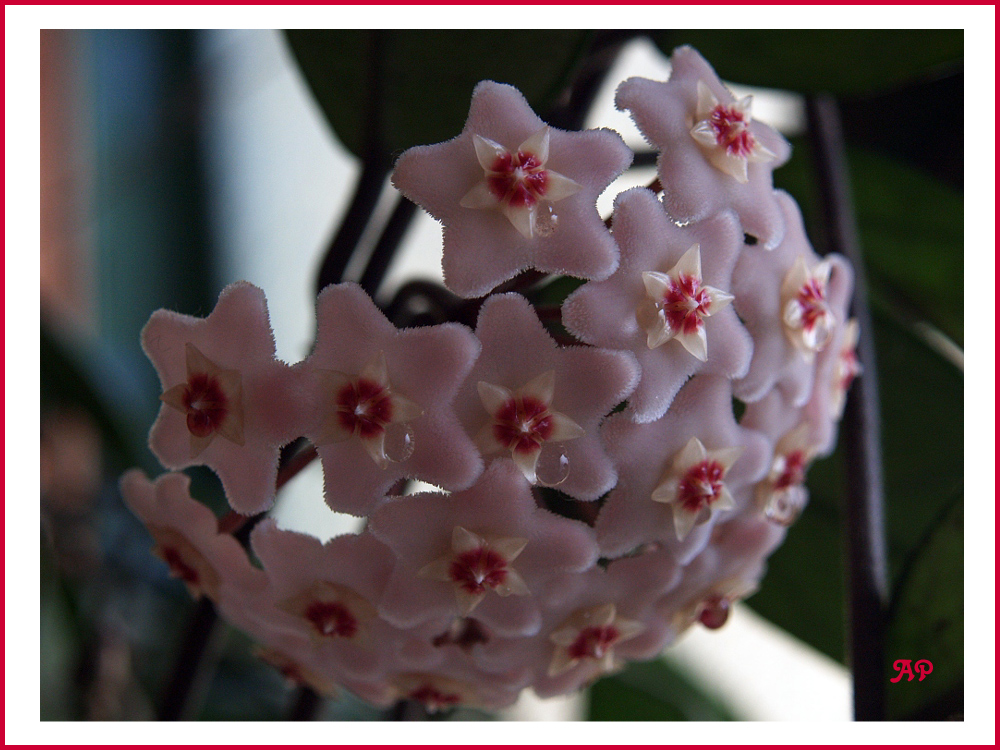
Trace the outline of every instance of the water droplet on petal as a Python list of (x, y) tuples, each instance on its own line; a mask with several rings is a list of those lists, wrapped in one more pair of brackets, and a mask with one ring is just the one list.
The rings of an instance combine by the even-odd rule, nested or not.
[(570, 469), (569, 460), (562, 445), (544, 445), (541, 450), (536, 468), (537, 484), (541, 486), (555, 487), (565, 482), (569, 475)]
[(412, 456), (414, 449), (414, 432), (412, 426), (408, 423), (393, 423), (386, 425), (385, 430), (384, 451), (387, 459), (392, 462), (398, 463), (406, 460)]
[(796, 521), (804, 507), (807, 497), (806, 491), (800, 486), (794, 486), (781, 491), (777, 491), (772, 494), (764, 508), (764, 516), (770, 521), (776, 524), (787, 527), (792, 525)]
[(730, 602), (724, 597), (714, 596), (704, 602), (698, 617), (699, 621), (708, 629), (717, 629), (722, 627), (728, 619), (731, 607)]
[(534, 224), (534, 230), (537, 235), (541, 237), (549, 237), (553, 235), (558, 226), (559, 219), (551, 205), (547, 204), (537, 206)]

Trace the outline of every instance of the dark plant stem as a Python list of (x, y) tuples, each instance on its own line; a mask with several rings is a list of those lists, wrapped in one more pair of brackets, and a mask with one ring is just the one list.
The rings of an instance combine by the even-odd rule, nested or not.
[(422, 704), (416, 701), (404, 699), (399, 701), (388, 711), (387, 720), (394, 721), (423, 721), (429, 718), (428, 713)]
[(388, 164), (382, 159), (373, 159), (364, 163), (356, 185), (354, 195), (342, 222), (326, 252), (318, 274), (316, 288), (317, 293), (330, 284), (338, 283), (343, 280), (344, 273), (371, 218), (384, 186), (389, 170)]
[[(316, 448), (310, 445), (295, 452), (283, 452), (276, 481), (276, 491), (281, 489), (284, 485), (313, 462), (318, 456)], [(218, 520), (218, 533), (236, 534), (239, 540), (240, 534), (249, 524), (251, 528), (263, 517), (263, 513), (250, 516), (244, 515), (235, 511), (231, 511)]]
[(368, 52), (369, 70), (366, 106), (366, 117), (369, 124), (365, 146), (362, 168), (351, 203), (326, 253), (318, 275), (316, 289), (317, 293), (326, 286), (343, 280), (344, 273), (357, 248), (359, 242), (370, 222), (391, 168), (391, 160), (384, 147), (382, 135), (382, 100), (384, 77), (385, 31), (370, 31)]
[(196, 714), (206, 689), (224, 640), (225, 632), (219, 621), (214, 605), (206, 596), (197, 602), (187, 629), (158, 712), (158, 719), (168, 721), (191, 719)]
[(311, 721), (316, 719), (324, 703), (324, 698), (311, 688), (304, 685), (296, 689), (286, 719), (293, 721)]
[(559, 95), (557, 103), (547, 114), (547, 122), (551, 125), (562, 129), (575, 130), (582, 128), (586, 117), (608, 72), (626, 43), (641, 33), (635, 30), (601, 30), (593, 33), (568, 86)]
[(392, 213), (383, 230), (381, 235), (374, 248), (360, 279), (360, 285), (370, 296), (374, 297), (384, 277), (404, 235), (416, 213), (417, 205), (404, 197), (400, 196)]
[(807, 105), (811, 137), (815, 152), (829, 249), (843, 254), (851, 260), (856, 274), (852, 311), (859, 323), (858, 357), (864, 368), (864, 375), (855, 382), (846, 405), (843, 428), (843, 441), (847, 479), (846, 528), (850, 636), (849, 650), (853, 672), (855, 719), (861, 721), (885, 720), (885, 636), (888, 595), (886, 552), (883, 518), (883, 488), (878, 385), (872, 322), (868, 302), (867, 285), (851, 201), (845, 148), (837, 105), (833, 97), (822, 95), (809, 98)]

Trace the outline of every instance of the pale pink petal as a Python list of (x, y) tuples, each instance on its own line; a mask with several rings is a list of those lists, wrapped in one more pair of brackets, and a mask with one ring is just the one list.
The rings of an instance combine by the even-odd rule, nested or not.
[(673, 218), (682, 222), (700, 221), (726, 209), (735, 209), (746, 232), (758, 238), (763, 248), (775, 248), (784, 234), (782, 217), (772, 196), (772, 170), (788, 159), (791, 150), (788, 144), (774, 129), (753, 120), (748, 129), (755, 140), (775, 157), (765, 163), (758, 159), (738, 160), (742, 165), (731, 165), (728, 170), (740, 176), (745, 168), (747, 178), (743, 183), (714, 165), (706, 153), (716, 153), (715, 149), (708, 149), (707, 131), (691, 131), (692, 126), (716, 103), (732, 105), (737, 102), (704, 59), (691, 47), (679, 47), (671, 56), (671, 79), (664, 83), (633, 77), (620, 84), (615, 95), (618, 109), (628, 110), (641, 131), (659, 152), (658, 170), (664, 190), (664, 206)]
[[(419, 479), (450, 490), (469, 486), (482, 469), (478, 451), (458, 423), (451, 404), (459, 385), (463, 383), (479, 351), (479, 343), (466, 327), (454, 324), (397, 330), (359, 287), (350, 283), (326, 287), (317, 301), (317, 340), (312, 355), (296, 368), (311, 390), (314, 408), (302, 432), (317, 445), (323, 466), (326, 501), (334, 509), (361, 515), (370, 511), (399, 479), (406, 477)], [(351, 379), (365, 372), (387, 384), (392, 394), (395, 414), (391, 424), (404, 424), (411, 432), (412, 453), (406, 458), (380, 451), (377, 439), (362, 440), (360, 434), (336, 443), (329, 442), (337, 430), (331, 427), (330, 376), (323, 371), (336, 371)], [(372, 460), (381, 453), (387, 457), (385, 462)]]
[[(632, 351), (641, 366), (642, 378), (629, 400), (628, 412), (636, 421), (647, 422), (659, 418), (666, 411), (680, 386), (692, 375), (701, 371), (735, 378), (744, 375), (752, 354), (752, 340), (732, 309), (723, 309), (702, 320), (708, 359), (704, 363), (691, 354), (680, 341), (669, 341), (673, 332), (665, 329), (662, 314), (657, 318), (655, 308), (643, 319), (643, 307), (652, 305), (650, 294), (660, 299), (666, 289), (670, 272), (693, 245), (698, 244), (704, 285), (724, 291), (731, 289), (734, 266), (743, 246), (741, 229), (735, 216), (728, 212), (687, 227), (677, 227), (665, 214), (652, 192), (638, 187), (617, 197), (612, 229), (622, 253), (621, 266), (609, 280), (584, 284), (563, 305), (563, 323), (574, 335), (589, 344)], [(649, 322), (657, 324), (648, 330), (643, 324)]]
[[(456, 399), (456, 413), (470, 435), (478, 435), (491, 420), (475, 384), (481, 381), (506, 388), (513, 393), (529, 382), (552, 371), (555, 379), (549, 410), (566, 416), (583, 429), (585, 435), (559, 444), (568, 459), (569, 475), (558, 489), (578, 498), (594, 500), (613, 486), (615, 479), (614, 469), (601, 447), (596, 431), (600, 421), (631, 393), (637, 373), (631, 354), (586, 347), (558, 347), (545, 330), (528, 302), (519, 294), (492, 296), (482, 307), (476, 330), (484, 349), (465, 386)], [(527, 465), (533, 457), (526, 456), (520, 461)], [(495, 461), (505, 454), (499, 452)]]
[[(631, 152), (616, 133), (608, 130), (568, 132), (548, 127), (534, 114), (522, 95), (510, 86), (487, 81), (475, 87), (466, 126), (458, 137), (440, 144), (411, 148), (398, 159), (392, 178), (394, 186), (444, 224), (443, 265), (447, 287), (463, 297), (481, 296), (528, 268), (586, 278), (607, 278), (617, 266), (617, 249), (596, 209), (596, 197), (631, 163)], [(526, 142), (540, 149), (546, 132), (549, 142), (545, 168), (558, 176), (553, 180), (550, 206), (556, 217), (554, 232), (536, 231), (529, 211), (511, 213), (511, 221), (500, 211), (491, 208), (475, 209), (463, 207), (462, 200), (489, 205), (481, 192), (470, 193), (483, 179), (498, 151), (489, 142), (506, 151), (513, 151)], [(579, 190), (569, 194), (570, 183), (560, 178), (579, 184)]]
[(187, 383), (189, 357), (195, 368), (213, 367), (239, 374), (242, 424), (224, 421), (217, 435), (195, 436), (188, 430), (186, 414), (174, 405), (164, 403), (150, 433), (150, 448), (167, 468), (178, 469), (197, 464), (208, 465), (219, 475), (231, 507), (242, 513), (256, 513), (272, 505), (280, 447), (300, 436), (309, 402), (298, 375), (275, 358), (275, 347), (263, 291), (242, 281), (224, 289), (213, 312), (206, 318), (200, 319), (163, 310), (154, 313), (142, 332), (142, 347), (157, 369), (163, 391), (176, 402), (177, 385)]

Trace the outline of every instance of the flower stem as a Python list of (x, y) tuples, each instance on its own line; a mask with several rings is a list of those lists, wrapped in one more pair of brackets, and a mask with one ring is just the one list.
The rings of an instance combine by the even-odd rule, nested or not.
[(383, 279), (404, 235), (416, 213), (417, 205), (404, 197), (400, 197), (375, 246), (360, 279), (360, 285), (370, 296), (374, 297)]
[(316, 719), (324, 703), (324, 698), (308, 686), (303, 685), (296, 689), (286, 719), (292, 721), (311, 721)]
[(859, 323), (858, 356), (864, 367), (864, 376), (856, 381), (846, 404), (843, 441), (847, 479), (846, 517), (847, 569), (850, 622), (849, 646), (854, 682), (854, 718), (860, 721), (885, 720), (885, 636), (888, 593), (885, 537), (883, 521), (883, 492), (878, 385), (871, 315), (868, 305), (867, 286), (851, 201), (845, 148), (837, 104), (831, 96), (821, 95), (807, 99), (811, 138), (816, 158), (829, 249), (846, 255), (852, 261), (856, 276), (852, 311)]
[(166, 721), (188, 720), (196, 714), (212, 674), (225, 637), (225, 631), (220, 625), (214, 605), (207, 597), (203, 597), (196, 604), (159, 709), (158, 719)]

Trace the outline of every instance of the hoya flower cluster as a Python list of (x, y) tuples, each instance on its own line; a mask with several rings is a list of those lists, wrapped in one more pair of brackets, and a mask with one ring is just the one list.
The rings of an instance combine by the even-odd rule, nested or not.
[[(309, 358), (292, 366), (277, 360), (264, 294), (246, 282), (231, 285), (205, 320), (157, 311), (143, 332), (143, 345), (161, 377), (163, 406), (149, 438), (154, 453), (172, 471), (201, 463), (216, 470), (233, 510), (249, 516), (272, 507), (281, 447), (304, 436), (319, 454), (329, 508), (366, 519), (363, 531), (324, 542), (262, 520), (250, 536), (251, 557), (189, 493), (185, 475), (171, 472), (152, 482), (136, 471), (122, 479), (123, 496), (150, 529), (156, 552), (195, 595), (209, 597), (228, 620), (260, 641), (263, 656), (288, 675), (326, 694), (341, 686), (378, 705), (411, 698), (434, 710), (459, 704), (500, 708), (531, 686), (542, 697), (574, 691), (628, 660), (652, 658), (695, 622), (720, 628), (733, 602), (754, 593), (768, 556), (808, 500), (803, 477), (813, 459), (830, 451), (847, 387), (860, 369), (853, 354), (858, 330), (846, 317), (852, 272), (841, 258), (815, 256), (792, 198), (772, 188), (771, 171), (789, 157), (789, 146), (775, 131), (752, 118), (750, 98), (736, 101), (697, 52), (683, 47), (674, 53), (670, 81), (626, 80), (616, 96), (657, 151), (662, 196), (640, 187), (617, 196), (610, 231), (596, 209), (597, 196), (631, 164), (631, 152), (613, 131), (564, 132), (543, 123), (513, 87), (485, 81), (476, 88), (465, 129), (449, 142), (407, 150), (397, 161), (393, 184), (444, 224), (443, 263), (447, 287), (464, 298), (480, 297), (528, 269), (587, 280), (557, 309), (538, 311), (519, 293), (493, 294), (482, 302), (475, 331), (456, 323), (399, 330), (355, 284), (328, 286), (317, 298), (317, 338)], [(422, 480), (442, 491), (402, 495), (406, 480)], [(560, 344), (538, 316), (561, 316)]]

